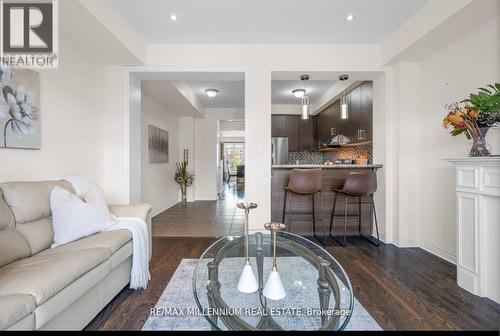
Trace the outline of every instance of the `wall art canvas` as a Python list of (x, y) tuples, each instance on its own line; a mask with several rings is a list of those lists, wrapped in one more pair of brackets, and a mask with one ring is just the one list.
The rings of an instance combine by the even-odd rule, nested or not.
[(9, 69), (0, 67), (0, 148), (40, 149), (40, 86), (39, 73), (33, 70), (25, 69)]
[(164, 130), (148, 124), (148, 139), (149, 161), (151, 163), (169, 163), (169, 147), (168, 132)]

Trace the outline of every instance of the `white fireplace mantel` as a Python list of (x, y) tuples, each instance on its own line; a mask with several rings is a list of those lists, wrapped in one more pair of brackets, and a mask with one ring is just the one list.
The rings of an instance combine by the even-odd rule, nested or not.
[(500, 299), (500, 157), (477, 158), (467, 157), (465, 158), (451, 158), (445, 159), (456, 166), (456, 203), (457, 225), (457, 282), (459, 286), (476, 295), (489, 298), (499, 303)]

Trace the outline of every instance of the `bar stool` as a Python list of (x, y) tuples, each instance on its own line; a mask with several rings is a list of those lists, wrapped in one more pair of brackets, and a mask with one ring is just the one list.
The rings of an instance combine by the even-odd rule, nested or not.
[[(377, 188), (377, 184), (376, 173), (372, 171), (366, 173), (352, 172), (348, 175), (342, 189), (340, 190), (332, 189), (335, 193), (331, 218), (329, 232), (330, 237), (345, 247), (346, 243), (347, 219), (348, 198), (349, 196), (358, 198), (358, 211), (359, 235), (378, 247), (380, 244), (379, 233), (376, 213), (373, 196)], [(377, 238), (377, 242), (376, 243), (361, 233), (361, 197), (369, 197), (371, 208), (374, 214)], [(335, 215), (335, 208), (338, 194), (345, 195), (344, 229), (343, 244), (332, 235), (333, 220)]]
[[(284, 206), (283, 211), (282, 222), (285, 223), (285, 217), (287, 210), (287, 201), (288, 193), (290, 193), (290, 204), (291, 202), (291, 194), (306, 195), (312, 195), (312, 211), (313, 231), (313, 235), (323, 246), (326, 245), (326, 236), (324, 220), (324, 213), (322, 191), (323, 179), (322, 168), (317, 169), (292, 169), (290, 175), (288, 186), (284, 188), (285, 192)], [(321, 218), (323, 229), (323, 242), (318, 238), (316, 234), (315, 200), (315, 194), (319, 192), (321, 205)], [(291, 232), (291, 227), (289, 224), (289, 232)], [(293, 212), (291, 212), (292, 216)]]

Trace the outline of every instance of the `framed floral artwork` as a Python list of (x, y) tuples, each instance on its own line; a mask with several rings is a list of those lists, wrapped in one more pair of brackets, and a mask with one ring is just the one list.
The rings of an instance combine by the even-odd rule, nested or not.
[(0, 148), (40, 149), (40, 122), (39, 118), (40, 96), (40, 86), (39, 73), (35, 71), (27, 69), (8, 69), (0, 66)]

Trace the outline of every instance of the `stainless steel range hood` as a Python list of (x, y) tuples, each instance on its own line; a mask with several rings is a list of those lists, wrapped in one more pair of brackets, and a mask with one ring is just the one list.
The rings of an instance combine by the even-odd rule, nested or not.
[(329, 139), (323, 144), (325, 147), (336, 148), (334, 147), (339, 147), (342, 145), (348, 144), (351, 140), (349, 137), (342, 135), (336, 135), (334, 136), (333, 136)]

